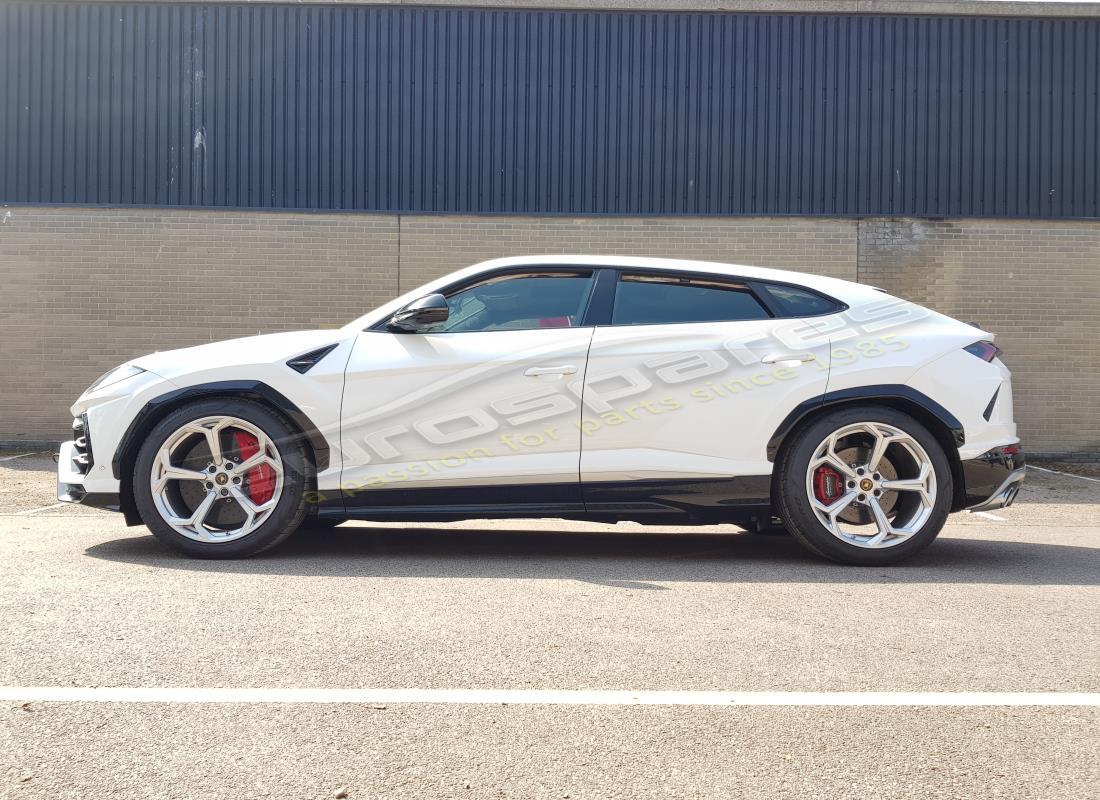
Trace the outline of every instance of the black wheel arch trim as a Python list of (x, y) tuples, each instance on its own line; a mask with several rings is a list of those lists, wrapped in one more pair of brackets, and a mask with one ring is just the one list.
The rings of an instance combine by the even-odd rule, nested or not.
[(315, 467), (319, 471), (326, 469), (330, 461), (330, 450), (326, 440), (309, 417), (291, 401), (275, 389), (260, 380), (241, 380), (212, 382), (190, 386), (168, 392), (150, 400), (134, 418), (122, 437), (112, 459), (112, 471), (116, 479), (122, 479), (122, 466), (124, 459), (132, 453), (138, 442), (142, 441), (160, 419), (172, 409), (186, 402), (212, 396), (227, 395), (255, 399), (267, 402), (287, 417), (309, 443), (314, 454)]
[(957, 448), (965, 443), (965, 431), (960, 421), (949, 411), (933, 399), (913, 388), (902, 384), (881, 384), (827, 392), (821, 396), (804, 402), (795, 407), (780, 424), (767, 444), (767, 460), (774, 462), (784, 440), (799, 423), (809, 415), (823, 408), (859, 401), (903, 401), (917, 406), (940, 422), (949, 432)]

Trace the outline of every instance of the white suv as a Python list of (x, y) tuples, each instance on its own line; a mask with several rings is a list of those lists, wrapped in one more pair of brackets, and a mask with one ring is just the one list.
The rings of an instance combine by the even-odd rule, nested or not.
[(338, 524), (345, 519), (443, 521), (477, 518), (544, 517), (682, 525), (729, 522), (760, 531), (783, 527), (814, 553), (849, 564), (885, 564), (912, 555), (932, 542), (953, 510), (1007, 506), (1018, 491), (1024, 462), (1013, 420), (1010, 376), (989, 333), (863, 285), (826, 277), (717, 263), (625, 257), (543, 256), (486, 261), (428, 284), (337, 330), (279, 333), (137, 357), (100, 378), (73, 405), (75, 439), (62, 445), (58, 467), (58, 498), (122, 511), (128, 524), (146, 524), (160, 540), (194, 557), (241, 557), (269, 549), (299, 528)]

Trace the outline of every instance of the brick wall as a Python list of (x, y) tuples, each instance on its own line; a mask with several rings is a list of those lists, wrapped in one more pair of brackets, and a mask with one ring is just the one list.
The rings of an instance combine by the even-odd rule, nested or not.
[(998, 332), (1016, 377), (1017, 418), (1031, 451), (1100, 453), (1100, 421), (1095, 402), (1100, 386), (1094, 367), (1100, 344), (1100, 223), (724, 218), (662, 218), (464, 217), (53, 208), (14, 208), (0, 211), (0, 342), (0, 370), (6, 379), (0, 398), (0, 441), (59, 439), (68, 429), (67, 405), (98, 373), (141, 353), (261, 332), (340, 325), (394, 295), (461, 266), (501, 255), (580, 252), (689, 257), (783, 267), (865, 281)]
[(71, 422), (67, 407), (96, 376), (123, 361), (144, 353), (264, 332), (341, 325), (397, 293), (397, 222), (395, 217), (36, 208), (0, 210), (0, 286), (0, 372), (6, 380), (0, 399), (0, 440), (59, 438)]
[(862, 220), (859, 229), (859, 279), (995, 333), (1012, 370), (1016, 419), (1029, 450), (1068, 454), (1100, 453), (1100, 223), (967, 220), (942, 221), (900, 220)]
[(855, 221), (821, 219), (671, 218), (615, 218), (402, 216), (400, 224), (401, 246), (401, 287), (404, 292), (463, 265), (507, 255), (585, 253), (689, 258), (790, 268), (856, 280), (856, 225)]

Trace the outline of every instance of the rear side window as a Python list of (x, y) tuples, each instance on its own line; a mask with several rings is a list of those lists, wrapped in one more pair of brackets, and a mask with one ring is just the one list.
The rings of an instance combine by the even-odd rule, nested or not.
[(792, 286), (773, 284), (759, 284), (760, 288), (766, 292), (784, 317), (798, 317), (815, 316), (838, 312), (844, 307), (831, 299), (808, 290)]
[(623, 274), (616, 290), (611, 324), (618, 325), (668, 324), (768, 319), (770, 315), (747, 287), (741, 284), (705, 279), (665, 275)]

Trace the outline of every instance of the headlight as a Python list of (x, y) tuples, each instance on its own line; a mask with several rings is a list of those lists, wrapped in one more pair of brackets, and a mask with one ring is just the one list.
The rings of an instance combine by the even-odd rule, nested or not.
[(123, 365), (109, 371), (98, 378), (85, 392), (89, 392), (115, 384), (122, 381), (136, 376), (145, 372), (143, 369), (133, 365)]

